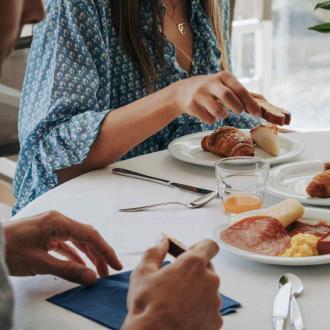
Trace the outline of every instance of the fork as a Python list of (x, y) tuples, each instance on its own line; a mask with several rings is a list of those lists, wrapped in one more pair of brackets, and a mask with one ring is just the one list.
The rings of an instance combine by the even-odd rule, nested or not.
[(187, 203), (177, 202), (166, 202), (155, 204), (148, 205), (129, 208), (127, 208), (119, 209), (120, 212), (134, 212), (143, 211), (150, 208), (167, 205), (179, 205), (184, 206), (187, 208), (192, 209), (199, 208), (207, 204), (212, 200), (218, 195), (218, 192), (212, 192), (196, 199), (191, 202)]

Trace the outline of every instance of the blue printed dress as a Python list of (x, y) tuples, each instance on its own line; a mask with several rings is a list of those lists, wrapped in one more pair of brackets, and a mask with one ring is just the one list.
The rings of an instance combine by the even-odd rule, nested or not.
[[(98, 135), (102, 121), (110, 111), (130, 103), (146, 95), (147, 91), (142, 77), (136, 65), (122, 50), (111, 19), (111, 0), (46, 0), (48, 15), (44, 22), (40, 23), (35, 30), (24, 83), (19, 120), (19, 133), (21, 149), (14, 184), (14, 192), (17, 199), (13, 214), (37, 197), (58, 185), (57, 171), (83, 162)], [(256, 120), (245, 114), (238, 116), (231, 114), (229, 118), (212, 126), (205, 125), (195, 118), (183, 115), (126, 154), (124, 159), (165, 149), (172, 140), (184, 135), (212, 128), (224, 124), (242, 128), (249, 128), (256, 125)], [(191, 14), (190, 23), (194, 36), (194, 64), (192, 70), (192, 75), (210, 74), (220, 70), (219, 66), (221, 55), (209, 20), (204, 11), (200, 0), (191, 0)], [(147, 47), (160, 79), (154, 84), (155, 90), (161, 89), (178, 80), (188, 78), (189, 74), (180, 68), (176, 60), (174, 46), (166, 40), (164, 46), (165, 66), (161, 67), (154, 45), (155, 41), (152, 32), (151, 0), (140, 0), (140, 25), (142, 41)], [(229, 50), (229, 0), (219, 0), (223, 13), (226, 44)]]

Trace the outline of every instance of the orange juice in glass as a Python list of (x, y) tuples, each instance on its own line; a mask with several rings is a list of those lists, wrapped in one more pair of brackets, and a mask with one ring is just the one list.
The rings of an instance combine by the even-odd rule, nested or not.
[(262, 208), (264, 195), (269, 173), (269, 163), (265, 160), (255, 157), (235, 157), (231, 158), (226, 158), (216, 163), (216, 175), (218, 182), (219, 194), (222, 200), (224, 209), (227, 214), (237, 214)]

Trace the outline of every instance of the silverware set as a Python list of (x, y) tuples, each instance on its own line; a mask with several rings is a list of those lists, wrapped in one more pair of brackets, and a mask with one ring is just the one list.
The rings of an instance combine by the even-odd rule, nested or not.
[(160, 203), (149, 205), (140, 206), (120, 209), (119, 211), (124, 212), (134, 212), (143, 211), (152, 208), (161, 206), (172, 205), (178, 205), (183, 206), (187, 208), (193, 209), (203, 207), (215, 198), (218, 197), (218, 192), (206, 189), (183, 184), (171, 181), (150, 176), (136, 172), (121, 168), (115, 168), (111, 171), (115, 174), (133, 178), (139, 179), (156, 183), (168, 186), (168, 187), (177, 188), (187, 191), (192, 192), (204, 195), (188, 203), (176, 202), (178, 201)]
[(302, 293), (303, 289), (303, 284), (299, 277), (290, 273), (288, 273), (281, 276), (279, 280), (278, 285), (279, 289), (277, 293), (274, 301), (273, 312), (273, 330), (283, 330), (285, 325), (286, 320), (290, 311), (291, 330), (304, 330), (304, 325), (300, 310), (297, 302), (296, 297)]
[[(303, 284), (299, 277), (290, 273), (288, 273), (281, 276), (278, 282), (278, 287), (279, 289), (275, 297), (273, 308), (273, 330), (283, 330), (290, 311), (291, 330), (304, 330), (304, 324), (296, 298), (303, 292)], [(170, 205), (178, 205), (193, 209), (203, 207), (215, 198), (220, 197), (218, 192), (179, 183), (146, 175), (136, 172), (121, 168), (113, 168), (112, 173), (120, 175), (148, 181), (168, 186), (169, 187), (176, 188), (204, 195), (188, 203), (183, 203), (175, 201), (127, 208), (120, 209), (121, 212), (133, 212), (142, 211), (156, 207)], [(231, 190), (232, 187), (226, 184), (225, 190)]]

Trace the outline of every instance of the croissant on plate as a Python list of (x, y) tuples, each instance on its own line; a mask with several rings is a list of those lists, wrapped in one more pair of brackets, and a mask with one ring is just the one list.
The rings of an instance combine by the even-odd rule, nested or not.
[(330, 198), (330, 170), (327, 170), (322, 173), (314, 177), (312, 181), (307, 187), (306, 190), (308, 194), (312, 197), (326, 198)]
[(225, 157), (250, 156), (254, 156), (255, 148), (252, 139), (247, 135), (240, 130), (232, 127), (225, 126), (202, 138), (201, 144), (203, 149), (212, 153)]

